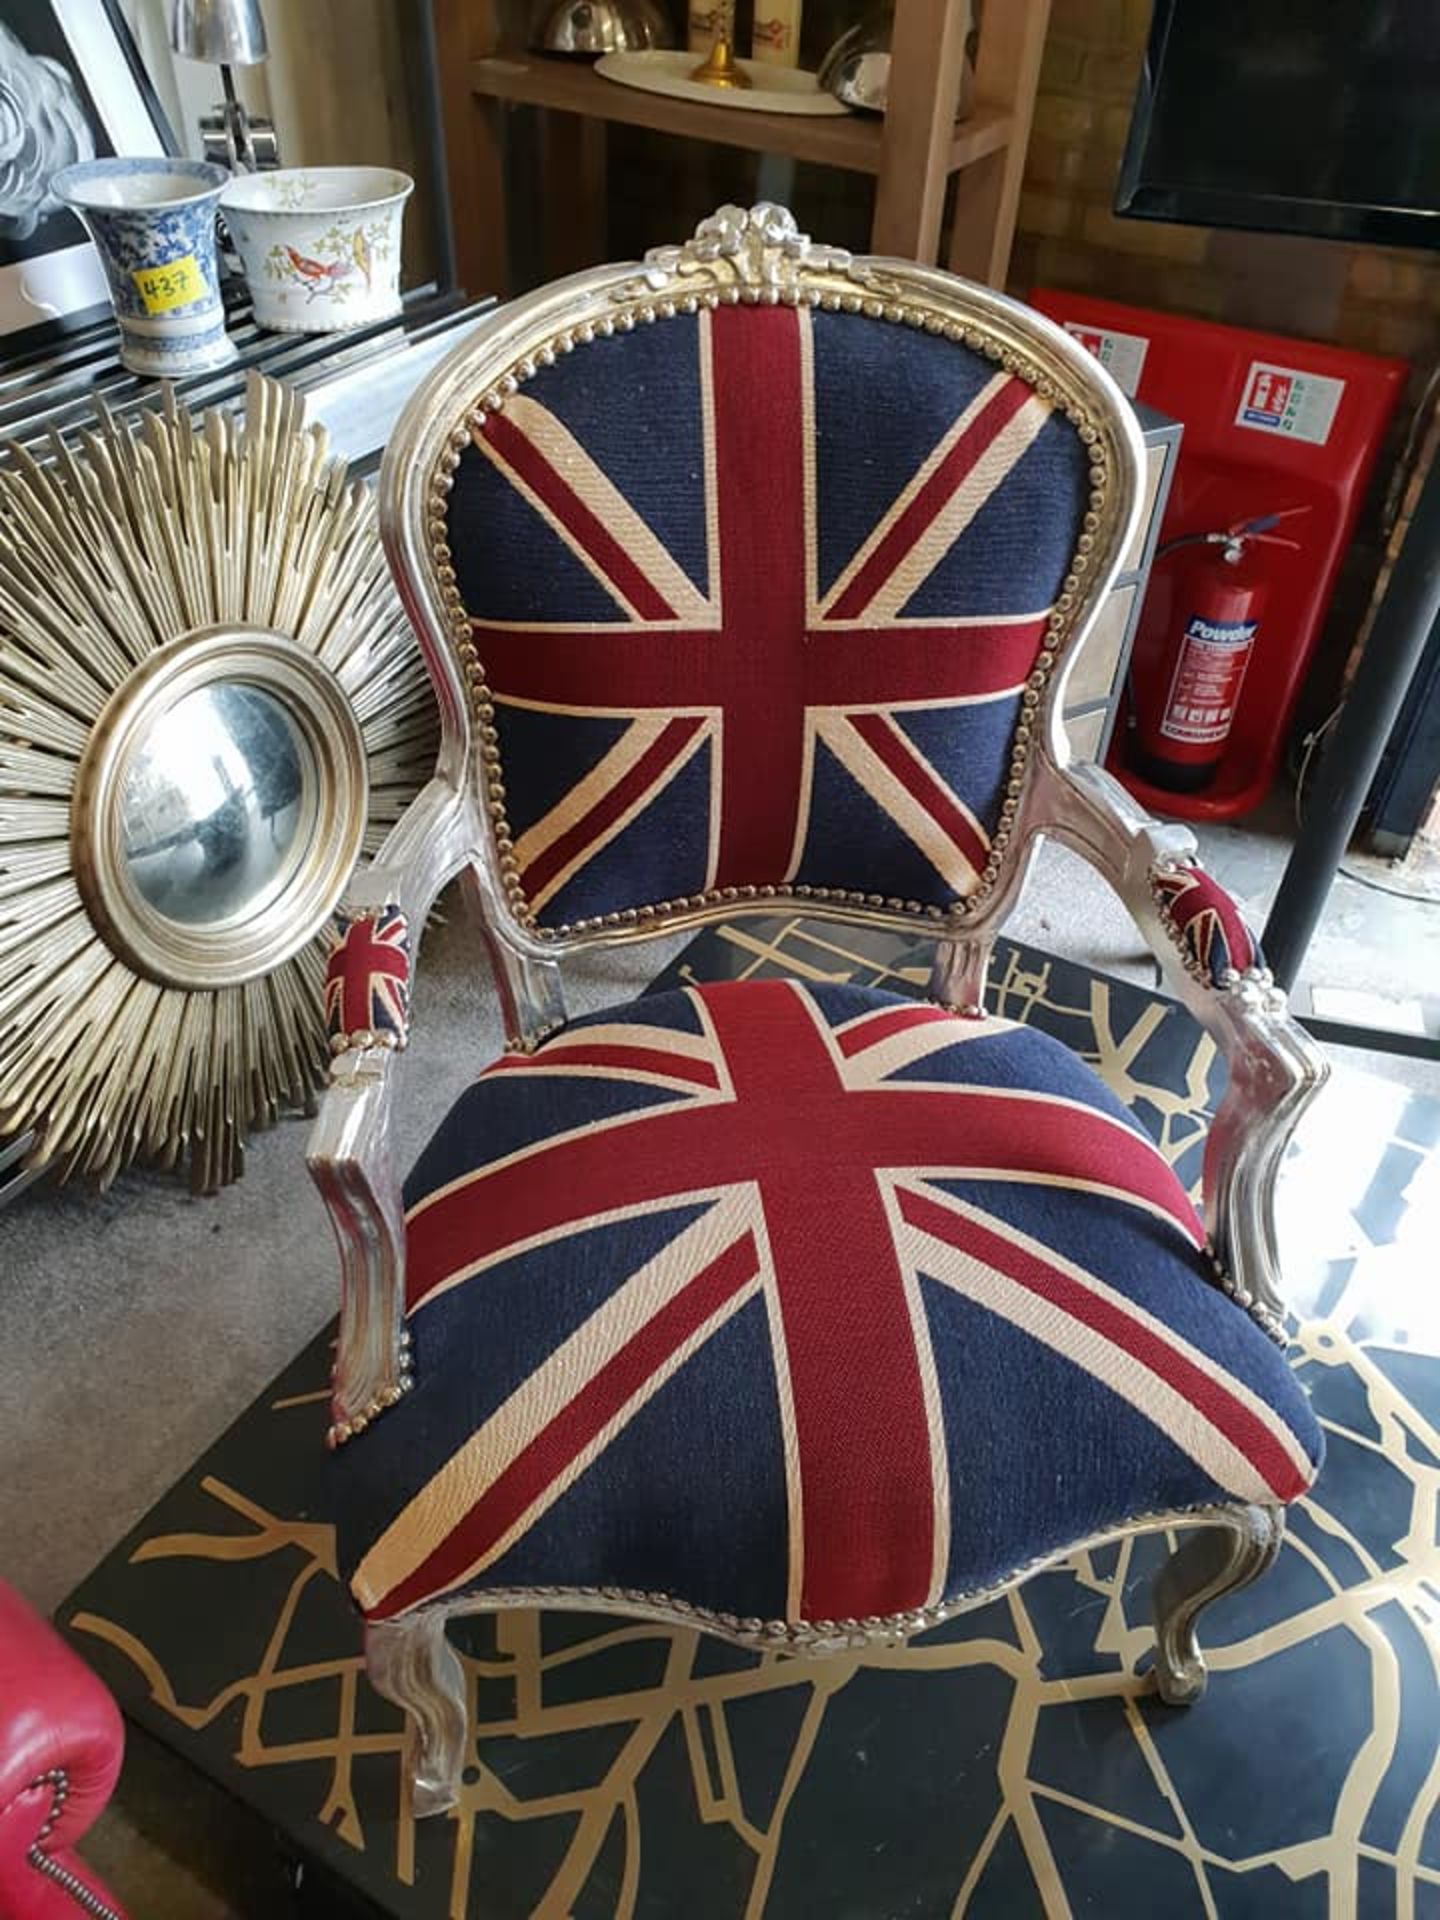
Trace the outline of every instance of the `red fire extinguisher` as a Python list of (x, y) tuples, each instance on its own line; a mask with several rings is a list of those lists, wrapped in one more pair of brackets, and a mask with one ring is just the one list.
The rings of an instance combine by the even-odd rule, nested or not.
[(1155, 567), (1166, 561), (1165, 574), (1151, 585), (1161, 587), (1162, 617), (1157, 641), (1137, 653), (1131, 676), (1131, 720), (1126, 757), (1134, 770), (1153, 785), (1179, 792), (1195, 791), (1212, 780), (1223, 758), (1268, 594), (1267, 546), (1297, 547), (1299, 543), (1270, 531), (1282, 520), (1309, 509), (1301, 506), (1239, 522), (1225, 530), (1184, 536), (1158, 550)]

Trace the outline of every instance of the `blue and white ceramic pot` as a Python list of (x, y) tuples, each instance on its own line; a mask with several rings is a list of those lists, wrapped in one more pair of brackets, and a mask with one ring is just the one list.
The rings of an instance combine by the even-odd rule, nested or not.
[(236, 359), (236, 349), (226, 333), (216, 249), (216, 205), (230, 177), (226, 169), (208, 162), (177, 158), (114, 157), (85, 162), (63, 169), (50, 181), (53, 193), (78, 214), (91, 234), (104, 266), (121, 333), (121, 360), (131, 370), (142, 375), (176, 377), (223, 367)]

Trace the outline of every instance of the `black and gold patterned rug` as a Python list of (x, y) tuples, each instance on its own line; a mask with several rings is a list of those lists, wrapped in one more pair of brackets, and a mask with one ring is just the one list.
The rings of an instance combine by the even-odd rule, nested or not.
[[(1329, 1459), (1270, 1576), (1207, 1614), (1210, 1692), (1187, 1713), (1164, 1709), (1147, 1690), (1149, 1577), (1167, 1549), (1158, 1539), (1088, 1553), (897, 1651), (801, 1664), (622, 1619), (518, 1613), (461, 1628), (478, 1743), (457, 1812), (416, 1826), (402, 1807), (399, 1718), (364, 1682), (355, 1620), (337, 1583), (325, 1498), (326, 1340), (303, 1352), (73, 1595), (60, 1617), (134, 1720), (282, 1832), (293, 1851), (385, 1912), (427, 1920), (760, 1920), (1027, 1920), (1036, 1915), (1231, 1920), (1440, 1920), (1440, 1312), (1431, 1305), (1433, 1248), (1440, 1235), (1440, 1104), (1358, 1075), (1334, 1087), (1313, 1113), (1287, 1173), (1282, 1220), (1298, 1324), (1294, 1357), (1326, 1427)], [(1054, 1033), (1093, 1062), (1192, 1183), (1220, 1074), (1210, 1042), (1166, 999), (1003, 941), (992, 969), (992, 1006)], [(763, 973), (921, 989), (926, 944), (780, 919), (724, 927), (699, 938), (657, 984)]]

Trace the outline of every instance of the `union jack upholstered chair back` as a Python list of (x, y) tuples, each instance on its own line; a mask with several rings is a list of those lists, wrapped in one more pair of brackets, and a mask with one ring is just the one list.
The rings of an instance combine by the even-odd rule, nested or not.
[(499, 905), (525, 934), (559, 942), (601, 928), (656, 927), (743, 899), (787, 896), (911, 921), (974, 913), (1004, 874), (1055, 683), (1086, 627), (1130, 529), (1136, 494), (1136, 431), (1126, 409), (1078, 345), (1014, 302), (917, 267), (861, 261), (804, 243), (778, 209), (717, 214), (690, 246), (554, 287), (514, 307), (444, 369), (392, 475), (403, 492), (389, 533), (447, 675), (459, 674)]
[[(1070, 766), (1058, 720), (1062, 685), (1135, 521), (1139, 442), (1124, 402), (1098, 365), (1040, 317), (940, 272), (812, 247), (775, 207), (717, 214), (689, 245), (548, 287), (487, 319), (408, 405), (382, 470), (382, 527), (443, 708), (438, 773), (351, 890), (325, 993), (335, 1064), (310, 1154), (341, 1245), (342, 1291), (333, 1409), (339, 1549), (377, 1685), (408, 1711), (416, 1809), (449, 1805), (469, 1742), (463, 1681), (444, 1634), (454, 1613), (522, 1604), (621, 1609), (796, 1653), (899, 1642), (1075, 1546), (1162, 1524), (1194, 1529), (1158, 1581), (1156, 1678), (1168, 1701), (1194, 1699), (1205, 1677), (1193, 1625), (1201, 1606), (1264, 1568), (1322, 1453), (1318, 1427), (1283, 1357), (1271, 1195), (1276, 1159), (1321, 1070), (1231, 902), (1196, 864), (1188, 835), (1150, 823), (1098, 768)], [(1078, 849), (1113, 883), (1231, 1068), (1197, 1211), (1156, 1146), (1089, 1068), (1048, 1037), (983, 1013), (989, 944), (1041, 834)], [(573, 950), (777, 905), (936, 935), (929, 1003), (847, 986), (756, 979), (654, 995), (567, 1023), (557, 962)], [(463, 1093), (400, 1187), (388, 1144), (415, 938), (438, 891), (458, 873), (476, 898), (511, 1042)]]

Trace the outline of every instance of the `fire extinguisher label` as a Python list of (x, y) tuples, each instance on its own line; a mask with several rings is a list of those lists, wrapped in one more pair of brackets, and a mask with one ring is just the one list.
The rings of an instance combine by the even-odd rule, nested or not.
[(1066, 330), (1107, 369), (1125, 394), (1133, 399), (1137, 394), (1149, 342), (1146, 337), (1069, 321), (1063, 323)]
[(1195, 744), (1220, 744), (1228, 737), (1258, 622), (1214, 622), (1195, 614), (1187, 621), (1159, 732), (1169, 739)]
[(1328, 440), (1346, 383), (1342, 380), (1259, 361), (1251, 363), (1243, 384), (1234, 424), (1322, 446)]

